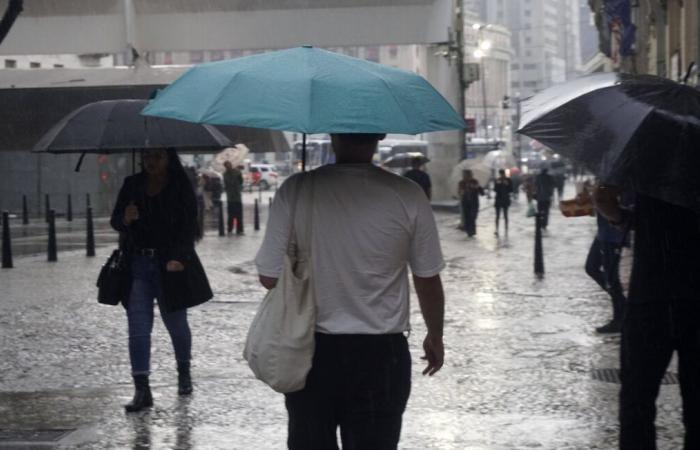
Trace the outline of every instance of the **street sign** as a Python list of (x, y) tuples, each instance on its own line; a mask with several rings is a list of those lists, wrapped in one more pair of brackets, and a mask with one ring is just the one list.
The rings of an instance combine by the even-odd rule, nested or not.
[(476, 81), (480, 80), (480, 67), (479, 63), (465, 63), (463, 67), (464, 71), (464, 80), (465, 84), (469, 84)]
[(465, 124), (466, 124), (465, 128), (465, 132), (468, 133), (475, 133), (476, 131), (476, 119), (474, 118), (465, 118)]

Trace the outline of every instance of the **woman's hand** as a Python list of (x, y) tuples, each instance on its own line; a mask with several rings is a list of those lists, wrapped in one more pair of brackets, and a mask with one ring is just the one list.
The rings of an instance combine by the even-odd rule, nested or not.
[(180, 272), (184, 270), (184, 265), (180, 262), (175, 260), (171, 260), (167, 262), (166, 267), (166, 271), (171, 272)]
[(133, 201), (125, 208), (123, 223), (127, 226), (131, 225), (135, 221), (139, 219), (139, 212), (137, 207)]

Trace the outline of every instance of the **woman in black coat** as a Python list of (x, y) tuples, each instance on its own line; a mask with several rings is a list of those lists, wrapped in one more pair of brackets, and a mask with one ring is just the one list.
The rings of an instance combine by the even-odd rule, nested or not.
[(169, 332), (175, 352), (178, 375), (178, 393), (185, 396), (192, 392), (190, 369), (192, 339), (187, 317), (187, 308), (206, 302), (213, 297), (208, 280), (194, 248), (198, 233), (196, 200), (191, 184), (174, 149), (154, 149), (143, 152), (143, 171), (125, 179), (111, 218), (111, 227), (120, 232), (131, 267), (131, 292), (125, 304), (129, 328), (129, 352), (135, 388), (134, 399), (125, 407), (128, 412), (138, 411), (153, 404), (149, 383), (150, 365), (150, 344), (154, 313), (154, 299), (156, 299), (165, 325)]

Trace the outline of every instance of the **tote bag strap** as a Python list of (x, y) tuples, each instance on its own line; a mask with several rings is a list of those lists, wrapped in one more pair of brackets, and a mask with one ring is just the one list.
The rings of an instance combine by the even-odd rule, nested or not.
[[(314, 187), (314, 176), (313, 172), (308, 172), (301, 175), (292, 198), (290, 218), (290, 230), (287, 248), (287, 254), (291, 257), (293, 261), (297, 261), (298, 250), (303, 250), (310, 258), (312, 231), (313, 193)], [(302, 206), (306, 209), (306, 213), (299, 227), (296, 225), (297, 211), (300, 205), (300, 200)], [(304, 229), (303, 242), (299, 241), (297, 232), (297, 228)]]

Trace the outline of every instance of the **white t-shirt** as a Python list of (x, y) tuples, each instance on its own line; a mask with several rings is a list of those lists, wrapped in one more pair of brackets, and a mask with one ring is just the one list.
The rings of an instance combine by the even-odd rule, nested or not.
[[(260, 275), (276, 278), (281, 274), (290, 231), (292, 196), (297, 195), (300, 179), (306, 183), (313, 177), (311, 261), (313, 265), (312, 273), (317, 302), (317, 331), (330, 334), (382, 334), (403, 332), (409, 329), (409, 294), (408, 265), (416, 276), (428, 278), (439, 274), (444, 265), (436, 224), (429, 202), (421, 188), (413, 182), (369, 164), (326, 165), (309, 174), (290, 177), (280, 188), (273, 203), (263, 243), (256, 257), (256, 264)], [(296, 215), (309, 214), (299, 199)]]

